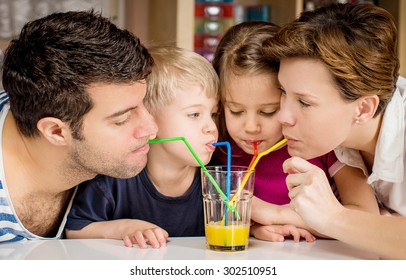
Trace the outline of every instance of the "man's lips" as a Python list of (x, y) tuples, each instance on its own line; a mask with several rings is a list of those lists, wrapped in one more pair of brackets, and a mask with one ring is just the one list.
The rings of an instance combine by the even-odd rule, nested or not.
[(138, 148), (137, 147), (134, 151), (133, 149), (133, 153), (147, 153), (149, 151), (150, 147), (148, 143), (147, 143), (143, 145)]

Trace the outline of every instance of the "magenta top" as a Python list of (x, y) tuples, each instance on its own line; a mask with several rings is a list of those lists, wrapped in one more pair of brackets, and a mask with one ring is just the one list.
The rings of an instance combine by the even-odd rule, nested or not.
[[(266, 155), (261, 157), (256, 166), (255, 171), (255, 180), (254, 195), (259, 198), (270, 203), (281, 205), (288, 204), (290, 201), (286, 184), (286, 180), (287, 174), (283, 172), (282, 166), (284, 161), (291, 157), (288, 153), (287, 145), (286, 144), (278, 149)], [(332, 178), (334, 174), (344, 165), (338, 161), (333, 151), (325, 155), (309, 160), (313, 164), (321, 168), (326, 174), (334, 190), (335, 190), (334, 182)], [(233, 140), (230, 140), (231, 150), (232, 150), (231, 165), (237, 165), (248, 166), (252, 159), (253, 155), (247, 154), (240, 148), (236, 144)], [(209, 165), (227, 164), (227, 155), (225, 149), (222, 147), (217, 147), (212, 159)]]

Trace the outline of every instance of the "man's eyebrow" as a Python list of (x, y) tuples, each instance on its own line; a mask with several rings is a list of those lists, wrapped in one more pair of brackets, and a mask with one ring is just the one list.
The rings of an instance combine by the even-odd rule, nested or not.
[(118, 111), (106, 117), (106, 119), (111, 119), (122, 115), (136, 108), (137, 107), (131, 107), (120, 111)]

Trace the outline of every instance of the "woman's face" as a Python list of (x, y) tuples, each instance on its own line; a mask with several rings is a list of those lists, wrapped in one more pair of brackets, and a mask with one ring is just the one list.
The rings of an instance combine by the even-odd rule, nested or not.
[(284, 136), (288, 139), (288, 148), (290, 156), (299, 156), (306, 159), (310, 159), (324, 154), (341, 145), (346, 146), (346, 142), (349, 138), (356, 118), (356, 102), (348, 102), (343, 100), (328, 69), (321, 61), (310, 58), (289, 58), (281, 60), (280, 69), (278, 76), (282, 91), (281, 106), (277, 119), (281, 122)]

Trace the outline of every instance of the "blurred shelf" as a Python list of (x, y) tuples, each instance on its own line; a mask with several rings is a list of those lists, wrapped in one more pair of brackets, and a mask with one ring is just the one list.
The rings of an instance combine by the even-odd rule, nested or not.
[[(120, 27), (126, 28), (139, 37), (143, 43), (147, 46), (154, 43), (174, 45), (193, 50), (194, 46), (194, 0), (99, 0), (111, 4), (110, 8), (103, 8)], [(303, 11), (304, 0), (234, 0), (235, 4), (255, 5), (264, 4), (270, 5), (270, 15), (271, 21), (279, 25), (282, 25), (296, 18)], [(398, 28), (399, 40), (398, 47), (401, 64), (400, 74), (406, 77), (406, 0), (378, 0), (379, 5), (388, 10), (395, 18)], [(4, 50), (10, 39), (0, 39), (0, 48)]]

